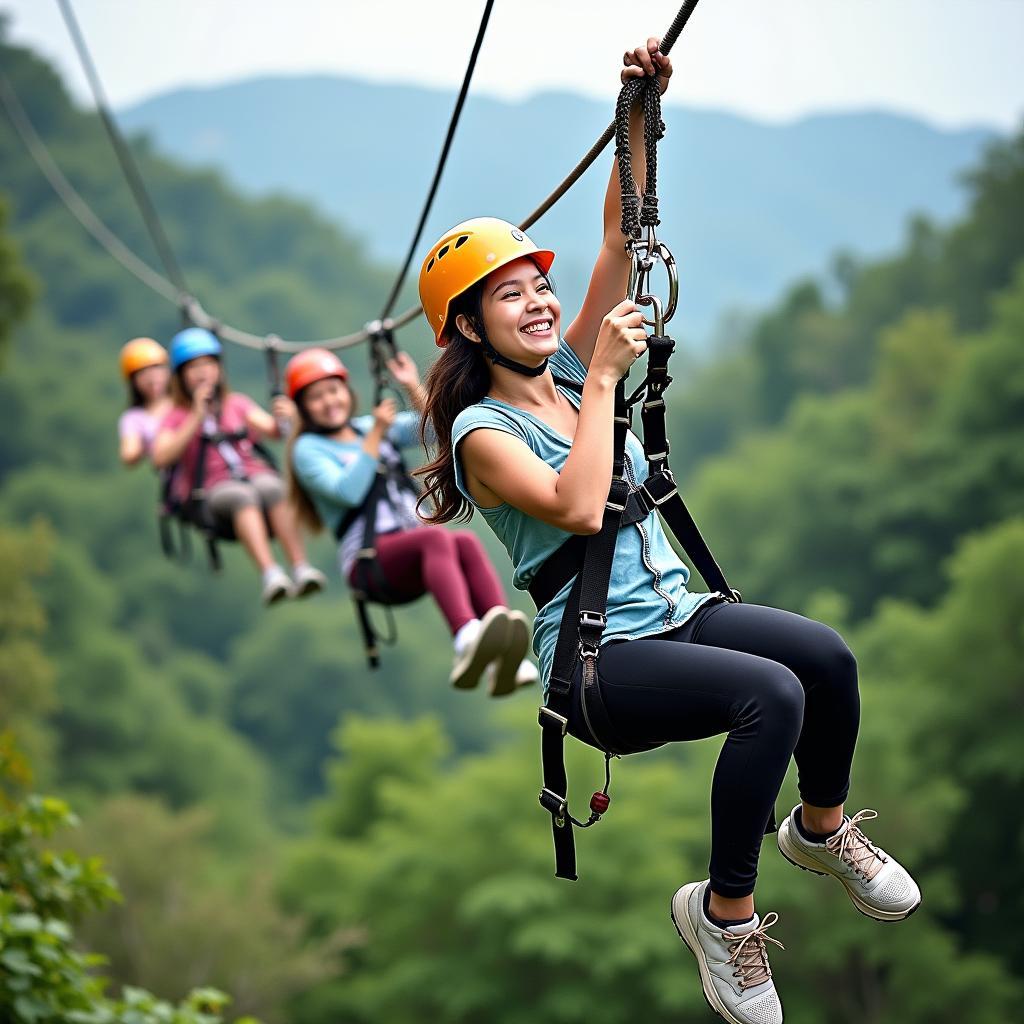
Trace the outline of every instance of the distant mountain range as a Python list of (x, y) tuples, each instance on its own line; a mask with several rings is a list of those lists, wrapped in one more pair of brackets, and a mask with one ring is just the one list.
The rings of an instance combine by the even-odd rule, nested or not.
[[(677, 333), (694, 340), (706, 339), (717, 318), (727, 309), (765, 305), (795, 276), (820, 270), (838, 249), (874, 255), (896, 245), (909, 215), (920, 211), (943, 221), (963, 209), (957, 174), (974, 161), (991, 132), (981, 129), (946, 131), (908, 117), (872, 112), (815, 116), (775, 126), (724, 113), (665, 105), (668, 130), (660, 151), (661, 233), (675, 251), (684, 278)], [(273, 77), (210, 88), (171, 91), (119, 113), (124, 127), (149, 134), (161, 149), (188, 163), (217, 166), (235, 183), (252, 192), (281, 191), (307, 199), (347, 225), (375, 257), (397, 261), (405, 251), (434, 167), (454, 98), (447, 92), (329, 77)], [(611, 105), (572, 95), (548, 92), (514, 104), (480, 96), (468, 101), (426, 239), (465, 217), (489, 213), (517, 221), (531, 211), (586, 151), (611, 118)], [(577, 305), (600, 237), (600, 203), (612, 160), (610, 151), (533, 230), (534, 237), (559, 251), (554, 276), (569, 310)]]

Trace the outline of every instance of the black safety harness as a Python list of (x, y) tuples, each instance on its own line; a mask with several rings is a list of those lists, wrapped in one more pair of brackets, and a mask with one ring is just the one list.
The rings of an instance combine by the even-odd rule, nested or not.
[[(353, 571), (351, 592), (369, 666), (379, 668), (379, 643), (392, 644), (396, 638), (394, 620), (389, 608), (416, 600), (418, 596), (399, 593), (389, 584), (380, 567), (377, 557), (377, 512), (381, 503), (388, 503), (398, 520), (399, 510), (395, 507), (390, 487), (418, 498), (419, 491), (405, 464), (398, 447), (391, 444), (393, 454), (379, 459), (374, 480), (362, 504), (347, 511), (334, 530), (336, 540), (340, 542), (359, 517), (363, 516), (363, 532)], [(381, 604), (386, 610), (390, 621), (387, 631), (381, 634), (370, 617), (369, 603)]]
[[(276, 459), (266, 446), (251, 437), (248, 428), (243, 427), (236, 431), (224, 431), (218, 426), (211, 431), (204, 420), (193, 476), (187, 497), (181, 500), (174, 496), (175, 484), (181, 465), (176, 464), (160, 474), (160, 495), (158, 503), (158, 525), (161, 547), (165, 556), (186, 561), (192, 556), (189, 528), (196, 529), (204, 538), (210, 571), (218, 572), (223, 568), (218, 546), (221, 541), (235, 541), (237, 537), (232, 524), (217, 519), (207, 510), (205, 484), (207, 455), (210, 447), (231, 446), (238, 459), (226, 459), (233, 479), (248, 482), (248, 475), (242, 470), (243, 454), (238, 447), (247, 440), (252, 448), (271, 469), (278, 471)], [(280, 339), (272, 334), (265, 338), (264, 347), (269, 393), (272, 400), (283, 394), (278, 359)], [(193, 299), (186, 296), (182, 301), (182, 316), (185, 327), (194, 325)], [(175, 550), (172, 526), (173, 521), (178, 521), (178, 544)], [(219, 324), (212, 324), (210, 330), (216, 335), (219, 330)], [(266, 524), (269, 535), (273, 532), (269, 519)], [(283, 424), (277, 427), (284, 434)]]
[[(179, 464), (161, 474), (158, 522), (162, 550), (167, 557), (187, 560), (191, 553), (190, 529), (196, 529), (203, 538), (206, 547), (209, 566), (212, 571), (219, 572), (222, 566), (218, 543), (237, 539), (232, 525), (212, 515), (206, 507), (207, 494), (205, 486), (207, 456), (211, 446), (230, 445), (238, 454), (238, 463), (228, 462), (233, 479), (247, 482), (249, 478), (241, 468), (242, 454), (238, 449), (242, 442), (248, 441), (260, 458), (276, 471), (277, 465), (273, 455), (265, 445), (251, 438), (247, 429), (234, 431), (208, 430), (205, 423), (200, 436), (195, 466), (189, 491), (184, 499), (177, 499), (174, 494), (176, 477), (182, 471)], [(178, 546), (176, 551), (171, 526), (175, 520), (179, 526)]]
[[(557, 877), (577, 879), (573, 826), (588, 828), (609, 808), (610, 758), (661, 745), (655, 744), (640, 748), (621, 741), (604, 706), (597, 674), (598, 653), (605, 628), (610, 577), (618, 532), (658, 512), (711, 591), (716, 591), (727, 601), (740, 601), (739, 592), (732, 590), (681, 497), (669, 467), (664, 395), (671, 381), (667, 365), (676, 344), (664, 328), (676, 310), (678, 278), (675, 261), (666, 245), (657, 239), (656, 144), (663, 133), (658, 85), (653, 79), (632, 79), (623, 86), (616, 111), (616, 140), (623, 205), (623, 232), (632, 261), (628, 294), (637, 304), (653, 308), (653, 318), (643, 322), (654, 329), (647, 339), (647, 370), (642, 383), (627, 398), (624, 375), (615, 388), (612, 479), (599, 533), (571, 537), (545, 560), (528, 588), (539, 611), (571, 583), (555, 648), (546, 704), (538, 710), (542, 736), (543, 787), (538, 799), (551, 816)], [(569, 810), (564, 748), (574, 696), (574, 684), (579, 686), (583, 719), (594, 746), (605, 753), (605, 786), (591, 798), (589, 819), (580, 821)], [(647, 172), (641, 207), (631, 169), (628, 130), (629, 112), (634, 100), (643, 103)], [(626, 462), (625, 445), (634, 406), (640, 402), (644, 452), (648, 470), (648, 478), (637, 486)], [(665, 266), (670, 286), (666, 305), (650, 291), (650, 273), (659, 260)], [(580, 384), (556, 377), (556, 383), (580, 391)]]

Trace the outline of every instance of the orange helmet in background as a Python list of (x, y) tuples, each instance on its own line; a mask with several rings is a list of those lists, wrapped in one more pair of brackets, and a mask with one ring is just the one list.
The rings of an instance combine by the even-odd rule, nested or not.
[(285, 386), (288, 397), (294, 400), (301, 390), (311, 384), (327, 378), (336, 377), (346, 382), (348, 378), (348, 371), (339, 358), (330, 350), (323, 348), (309, 348), (293, 356), (288, 362), (285, 368)]
[(147, 337), (140, 337), (127, 342), (122, 348), (120, 354), (120, 370), (127, 381), (135, 373), (150, 366), (161, 365), (169, 365), (169, 359), (168, 354), (164, 347), (154, 340)]
[(448, 343), (453, 325), (449, 321), (449, 309), (451, 301), (498, 268), (523, 257), (532, 257), (544, 275), (548, 273), (555, 256), (553, 251), (540, 249), (516, 226), (499, 218), (481, 217), (462, 222), (443, 235), (431, 248), (422, 266), (419, 277), (419, 293), (424, 312), (439, 347), (445, 347)]

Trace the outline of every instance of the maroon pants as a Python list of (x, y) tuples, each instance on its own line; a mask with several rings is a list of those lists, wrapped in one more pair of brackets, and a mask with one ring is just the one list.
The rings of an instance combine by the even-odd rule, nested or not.
[(453, 635), (463, 625), (495, 606), (507, 604), (500, 581), (479, 539), (470, 531), (452, 531), (439, 526), (426, 526), (376, 536), (377, 563), (391, 590), (405, 601), (430, 593), (447, 621)]

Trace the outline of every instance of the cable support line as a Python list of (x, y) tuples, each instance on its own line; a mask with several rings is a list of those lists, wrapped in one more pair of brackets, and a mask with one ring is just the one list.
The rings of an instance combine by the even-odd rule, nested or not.
[[(196, 299), (146, 263), (117, 236), (98, 216), (62, 173), (18, 98), (10, 81), (0, 71), (0, 98), (13, 125), (33, 159), (61, 201), (89, 234), (125, 269), (152, 290), (185, 311), (193, 323), (215, 331), (221, 339), (255, 350), (266, 351), (268, 334), (257, 335), (224, 323), (209, 314)], [(365, 328), (346, 335), (314, 341), (292, 341), (275, 338), (274, 347), (280, 352), (295, 353), (311, 347), (321, 347), (337, 351), (365, 343), (381, 329), (395, 331), (418, 319), (423, 307), (416, 304), (395, 317), (382, 317), (373, 332)], [(525, 231), (534, 224), (559, 201), (594, 162), (615, 135), (614, 120), (576, 166), (556, 188), (518, 227)], [(685, 0), (661, 42), (661, 53), (668, 54), (700, 0)]]
[(40, 171), (68, 210), (91, 236), (125, 269), (148, 287), (173, 303), (179, 304), (181, 291), (138, 256), (99, 218), (62, 172), (33, 125), (6, 75), (0, 72), (0, 98), (9, 119)]
[(402, 288), (435, 198), (449, 154), (457, 127), (468, 92), (477, 60), (486, 32), (494, 0), (486, 0), (481, 20), (462, 83), (450, 121), (432, 182), (416, 228), (400, 271), (396, 278), (379, 318), (382, 322), (389, 316)]
[(118, 126), (108, 103), (104, 89), (69, 0), (56, 0), (87, 78), (102, 122), (151, 239), (167, 275), (181, 293), (188, 293), (185, 279), (133, 154)]
[[(104, 248), (112, 258), (148, 288), (186, 312), (193, 323), (214, 330), (225, 340), (253, 349), (265, 350), (268, 336), (253, 334), (223, 323), (208, 313), (194, 297), (183, 293), (169, 280), (138, 256), (96, 213), (61, 171), (48, 147), (39, 135), (7, 76), (0, 72), (0, 100), (11, 123), (29, 154), (59, 199), (92, 238)], [(364, 329), (351, 334), (319, 341), (275, 341), (275, 348), (285, 352), (296, 352), (309, 347), (317, 346), (340, 350), (367, 341), (371, 335)], [(409, 311), (397, 320), (387, 322), (390, 327), (404, 326), (420, 313), (417, 309)]]
[[(519, 226), (521, 230), (527, 230), (555, 205), (589, 168), (614, 137), (616, 123), (613, 119), (602, 135), (567, 176), (556, 188)], [(685, 0), (662, 39), (660, 49), (663, 54), (668, 55), (700, 0)]]

